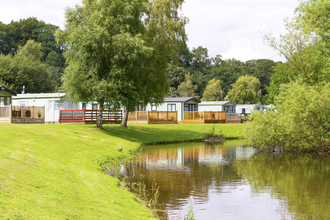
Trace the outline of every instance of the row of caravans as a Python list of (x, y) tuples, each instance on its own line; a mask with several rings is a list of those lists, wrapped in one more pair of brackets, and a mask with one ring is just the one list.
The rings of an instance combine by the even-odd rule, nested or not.
[[(44, 119), (45, 123), (57, 123), (59, 120), (61, 110), (98, 110), (98, 104), (93, 102), (89, 103), (81, 103), (73, 104), (70, 99), (66, 95), (65, 93), (58, 93), (18, 94), (9, 90), (3, 86), (0, 86), (2, 89), (0, 93), (0, 106), (4, 106), (9, 104), (9, 99), (12, 106), (37, 106), (44, 107)], [(183, 112), (196, 111), (224, 111), (228, 113), (232, 113), (249, 114), (253, 111), (262, 109), (266, 110), (270, 108), (269, 106), (259, 105), (237, 105), (229, 101), (206, 102), (202, 102), (198, 99), (193, 97), (171, 97), (167, 98), (164, 98), (164, 102), (160, 105), (149, 104), (145, 106), (141, 105), (136, 108), (137, 111), (177, 111), (177, 121), (183, 121)], [(121, 110), (125, 110), (124, 106)]]

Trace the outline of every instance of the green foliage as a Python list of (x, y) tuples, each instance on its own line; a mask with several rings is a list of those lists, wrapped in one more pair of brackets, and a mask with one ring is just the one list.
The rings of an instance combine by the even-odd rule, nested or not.
[(261, 94), (260, 85), (260, 81), (256, 78), (252, 76), (248, 75), (246, 75), (238, 78), (238, 80), (232, 85), (232, 89), (228, 92), (226, 99), (231, 101), (237, 104), (256, 104), (260, 102)]
[(197, 85), (193, 85), (191, 81), (191, 76), (188, 74), (186, 74), (185, 77), (185, 81), (184, 81), (178, 86), (178, 90), (177, 91), (180, 97), (194, 97), (198, 98), (199, 97), (195, 92), (197, 88)]
[(0, 56), (0, 80), (3, 81), (6, 86), (17, 92), (21, 91), (23, 86), (25, 86), (27, 92), (31, 93), (50, 92), (54, 91), (55, 85), (55, 80), (51, 78), (51, 74), (49, 69), (46, 64), (42, 62), (41, 44), (37, 43), (32, 40), (28, 40), (26, 44), (22, 47), (19, 47), (17, 52), (14, 57), (10, 55), (10, 54), (6, 56), (2, 54)]
[(166, 74), (167, 64), (172, 51), (185, 45), (186, 36), (184, 29), (187, 19), (178, 16), (178, 10), (184, 0), (174, 1), (162, 0), (150, 2), (145, 0), (134, 1), (130, 0), (94, 0), (83, 2), (82, 6), (66, 9), (66, 30), (55, 32), (59, 43), (68, 45), (68, 49), (65, 53), (68, 65), (63, 76), (64, 87), (74, 102), (81, 101), (87, 102), (91, 100), (99, 102), (101, 112), (105, 108), (125, 106), (128, 111), (134, 111), (136, 106), (142, 103), (148, 103), (152, 102), (156, 104), (163, 102), (163, 97), (167, 94), (169, 86), (166, 82)]
[(281, 91), (275, 102), (277, 112), (271, 110), (265, 114), (258, 112), (253, 113), (249, 121), (246, 125), (246, 135), (250, 144), (258, 147), (267, 149), (277, 147), (282, 147), (286, 150), (290, 151), (319, 152), (328, 151), (330, 147), (330, 98), (328, 95), (330, 91), (330, 85), (316, 87), (312, 86), (302, 85), (298, 83), (292, 83), (287, 86), (282, 86)]
[[(16, 56), (20, 48), (27, 44), (29, 40), (33, 40), (33, 41), (41, 44), (37, 49), (38, 57), (43, 63), (45, 60), (48, 65), (45, 71), (51, 75), (52, 81), (56, 81), (56, 83), (51, 82), (47, 85), (39, 86), (34, 85), (33, 87), (42, 87), (37, 89), (32, 88), (29, 92), (46, 92), (53, 91), (56, 84), (59, 88), (61, 85), (61, 74), (65, 65), (65, 60), (62, 54), (65, 47), (64, 45), (57, 45), (55, 40), (54, 33), (58, 28), (57, 26), (44, 23), (43, 21), (39, 21), (35, 18), (28, 18), (15, 22), (13, 21), (7, 25), (0, 22), (0, 54), (7, 55)], [(20, 91), (22, 89), (20, 80), (12, 80), (13, 77), (2, 72), (3, 81), (7, 84)], [(54, 57), (61, 61), (49, 63), (49, 57)], [(28, 73), (30, 68), (26, 66), (21, 68), (26, 68)]]
[(193, 205), (191, 200), (189, 207), (189, 210), (187, 214), (185, 215), (183, 219), (186, 220), (195, 220), (195, 218), (196, 220), (195, 215), (193, 211)]
[(266, 89), (270, 94), (267, 101), (269, 103), (273, 102), (275, 97), (278, 93), (280, 85), (288, 83), (289, 80), (296, 81), (309, 85), (316, 85), (325, 82), (330, 82), (330, 70), (329, 61), (330, 57), (328, 51), (330, 45), (330, 41), (328, 37), (329, 25), (327, 19), (330, 13), (328, 5), (330, 2), (329, 0), (309, 0), (305, 1), (302, 1), (296, 10), (296, 14), (294, 18), (285, 22), (287, 33), (288, 34), (282, 35), (279, 42), (272, 36), (269, 34), (264, 36), (264, 40), (287, 59), (286, 65), (275, 68), (274, 81), (272, 78), (272, 85)]
[(221, 95), (222, 92), (220, 80), (216, 80), (215, 78), (209, 81), (207, 86), (203, 94), (203, 98), (200, 100), (205, 101), (221, 101)]

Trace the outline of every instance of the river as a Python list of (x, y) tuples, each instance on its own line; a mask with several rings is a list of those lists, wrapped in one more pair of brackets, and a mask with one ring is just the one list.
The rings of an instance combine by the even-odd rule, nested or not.
[(156, 214), (162, 219), (177, 219), (182, 218), (187, 214), (190, 207), (192, 207), (195, 218), (200, 220), (207, 219), (314, 219), (330, 219), (330, 159), (328, 155), (323, 156), (300, 154), (288, 154), (258, 153), (252, 147), (246, 146), (244, 141), (228, 141), (221, 145), (208, 145), (204, 143), (193, 143), (147, 146), (143, 150), (133, 163), (127, 164), (121, 167), (120, 173), (121, 179), (125, 176), (128, 188), (137, 193), (144, 196), (146, 200), (151, 200), (158, 187), (160, 192), (156, 208), (160, 210)]

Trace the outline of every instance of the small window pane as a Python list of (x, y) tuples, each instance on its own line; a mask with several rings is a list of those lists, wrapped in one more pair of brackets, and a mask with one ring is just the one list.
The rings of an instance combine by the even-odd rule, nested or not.
[(53, 106), (53, 101), (52, 100), (48, 100), (47, 104), (47, 108), (48, 112), (50, 110), (52, 110)]
[(151, 107), (151, 111), (157, 111), (157, 109), (156, 105), (152, 105)]

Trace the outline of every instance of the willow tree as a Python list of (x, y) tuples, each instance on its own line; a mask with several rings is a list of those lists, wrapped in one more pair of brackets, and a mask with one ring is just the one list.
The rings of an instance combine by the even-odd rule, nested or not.
[(122, 126), (126, 128), (127, 124), (128, 111), (133, 111), (138, 104), (152, 102), (156, 104), (163, 102), (163, 98), (168, 91), (169, 86), (166, 80), (166, 70), (169, 57), (174, 50), (185, 47), (186, 36), (184, 26), (187, 22), (187, 18), (178, 16), (178, 12), (184, 0), (84, 0), (81, 6), (66, 9), (66, 19), (65, 30), (56, 32), (56, 37), (59, 43), (67, 45), (66, 56), (68, 65), (63, 76), (63, 83), (68, 95), (76, 102), (80, 101), (84, 102), (97, 101), (99, 105), (97, 127), (102, 128), (102, 113), (104, 109), (117, 108), (125, 105), (125, 112)]
[(200, 100), (205, 101), (221, 101), (222, 91), (221, 87), (221, 83), (220, 80), (216, 80), (215, 78), (209, 81), (203, 94), (203, 98)]
[(246, 76), (240, 76), (234, 84), (232, 84), (232, 89), (230, 90), (229, 91), (227, 95), (226, 100), (229, 100), (237, 104), (256, 104), (260, 102), (261, 93), (260, 86), (260, 82), (256, 77), (248, 75), (244, 75)]

